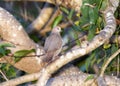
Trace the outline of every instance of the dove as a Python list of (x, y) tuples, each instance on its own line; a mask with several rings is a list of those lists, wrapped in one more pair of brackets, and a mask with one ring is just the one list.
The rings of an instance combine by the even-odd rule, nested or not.
[(62, 49), (62, 45), (63, 43), (61, 35), (60, 36), (61, 28), (58, 26), (57, 26), (53, 28), (49, 36), (46, 38), (44, 46), (45, 54), (45, 58), (44, 56), (43, 61), (48, 61), (46, 62), (52, 61), (58, 58), (58, 54), (60, 53)]

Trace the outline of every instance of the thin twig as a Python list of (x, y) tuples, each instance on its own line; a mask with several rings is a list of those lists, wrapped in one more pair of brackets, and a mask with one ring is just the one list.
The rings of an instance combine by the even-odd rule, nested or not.
[(109, 63), (120, 53), (120, 49), (119, 49), (110, 57), (109, 58), (106, 62), (102, 67), (100, 75), (100, 77), (103, 77), (105, 70)]
[(8, 81), (9, 80), (2, 71), (0, 68), (0, 72), (6, 81)]
[(120, 72), (120, 67), (119, 69), (120, 65), (120, 58), (118, 56), (117, 61), (117, 76), (119, 76)]

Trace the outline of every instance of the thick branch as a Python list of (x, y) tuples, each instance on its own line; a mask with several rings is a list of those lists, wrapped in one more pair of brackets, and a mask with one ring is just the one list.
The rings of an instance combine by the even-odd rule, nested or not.
[[(88, 76), (91, 76), (87, 74), (82, 73), (84, 74), (74, 74), (72, 75), (59, 77), (51, 78), (48, 82), (46, 86), (65, 86), (63, 85), (68, 86), (98, 86), (94, 80), (95, 79), (93, 79), (86, 81), (84, 80), (86, 80)], [(105, 79), (107, 86), (119, 86), (120, 82), (120, 79), (118, 79), (115, 77), (105, 76)]]
[[(20, 23), (8, 12), (2, 8), (0, 6), (0, 33), (2, 40), (3, 38), (2, 42), (7, 42), (12, 44), (16, 47), (10, 48), (9, 48), (11, 51), (13, 53), (19, 50), (25, 50), (36, 49), (36, 44), (32, 41), (24, 30), (24, 29)], [(38, 59), (35, 59), (38, 57), (33, 56), (35, 57), (26, 57), (22, 58), (19, 62), (15, 63), (14, 60), (9, 57), (4, 57), (4, 59), (5, 59), (11, 64), (17, 68), (21, 70), (25, 71), (29, 73), (37, 72), (38, 71), (42, 68), (44, 64), (42, 63), (38, 63)], [(35, 55), (35, 53), (30, 54), (33, 55)], [(32, 69), (30, 68), (33, 67)]]
[(12, 43), (14, 46), (15, 44), (15, 48), (12, 48), (12, 52), (22, 49), (30, 49), (35, 48), (35, 44), (28, 36), (24, 30), (24, 29), (20, 23), (9, 13), (3, 9), (1, 7), (0, 10), (0, 34), (3, 40), (4, 41)]
[[(90, 75), (89, 74), (81, 73), (76, 73), (71, 75), (65, 76), (60, 76), (53, 78), (51, 78), (48, 82), (46, 86), (59, 86), (57, 85), (62, 86), (64, 85), (69, 86), (91, 86), (91, 83), (95, 84), (96, 83), (92, 80), (94, 79), (89, 80), (86, 82), (85, 83), (86, 78)], [(23, 83), (31, 81), (36, 80), (39, 78), (40, 74), (41, 73), (33, 73), (35, 74), (31, 74), (27, 75), (14, 79), (8, 81), (0, 84), (0, 86), (13, 86)], [(105, 80), (107, 85), (110, 86), (119, 86), (120, 82), (120, 79), (119, 79), (115, 77), (105, 76)]]

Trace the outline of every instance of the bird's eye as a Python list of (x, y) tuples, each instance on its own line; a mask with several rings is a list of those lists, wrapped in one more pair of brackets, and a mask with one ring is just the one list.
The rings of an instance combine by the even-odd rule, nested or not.
[(59, 26), (57, 29), (60, 30)]
[(59, 27), (57, 27), (57, 30), (61, 30), (61, 28)]

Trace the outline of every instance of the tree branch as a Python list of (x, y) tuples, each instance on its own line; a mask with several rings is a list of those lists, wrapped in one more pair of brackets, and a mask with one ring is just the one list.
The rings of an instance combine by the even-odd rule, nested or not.
[[(35, 49), (37, 48), (35, 43), (32, 41), (24, 30), (24, 29), (20, 23), (8, 12), (2, 8), (0, 6), (0, 33), (2, 40), (1, 39), (0, 44), (1, 42), (5, 42), (13, 44), (16, 47), (8, 48), (10, 49), (12, 54), (17, 51), (20, 50), (26, 50)], [(42, 62), (39, 63), (37, 58), (39, 58), (35, 56), (33, 57), (25, 57), (20, 60), (20, 61), (15, 63), (13, 59), (11, 57), (5, 56), (6, 57), (2, 57), (15, 67), (19, 69), (27, 72), (30, 73), (36, 72), (40, 70), (45, 64)], [(32, 55), (32, 56), (36, 54), (34, 53), (29, 54)], [(41, 50), (43, 50), (42, 47)], [(0, 60), (4, 61), (1, 59), (0, 59)], [(33, 67), (32, 69), (30, 68)]]
[[(78, 73), (73, 74), (73, 73), (70, 75), (62, 76), (58, 76), (54, 78), (49, 79), (47, 84), (45, 85), (48, 86), (59, 86), (57, 85), (61, 86), (65, 85), (68, 86), (72, 85), (73, 86), (90, 86), (92, 82), (94, 85), (95, 83), (93, 79), (92, 79), (85, 82), (85, 80), (86, 80), (89, 75), (90, 77), (90, 74), (80, 73), (82, 72)], [(37, 80), (39, 78), (40, 74), (41, 73), (32, 73), (34, 74), (30, 74), (14, 79), (10, 80), (6, 82), (1, 83), (0, 86), (13, 86), (18, 85), (23, 83), (28, 82), (35, 80)], [(113, 86), (119, 86), (120, 82), (120, 79), (117, 78), (112, 76), (105, 76), (105, 80), (107, 85), (110, 86), (108, 85)], [(97, 76), (95, 75), (94, 75), (95, 77)], [(71, 81), (72, 79), (72, 83)]]

